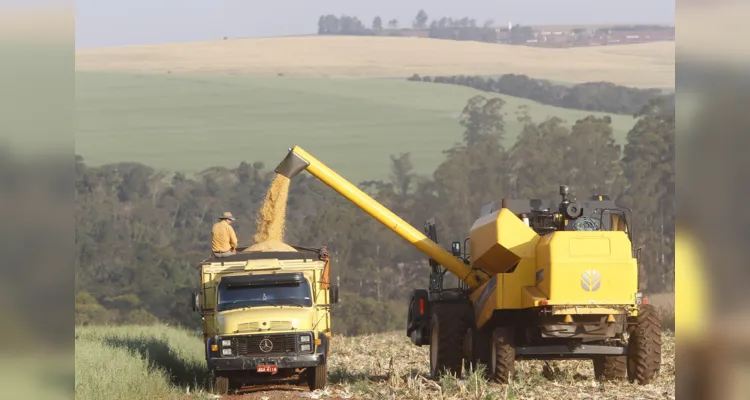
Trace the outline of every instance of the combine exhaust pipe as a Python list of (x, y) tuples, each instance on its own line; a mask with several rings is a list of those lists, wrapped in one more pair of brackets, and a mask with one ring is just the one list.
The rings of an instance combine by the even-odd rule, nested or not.
[(296, 145), (277, 167), (274, 171), (290, 179), (305, 170), (343, 196), (414, 246), (423, 253), (427, 255), (465, 282), (473, 290), (480, 286), (484, 282), (478, 272), (442, 248), (419, 231), (366, 194), (352, 184)]

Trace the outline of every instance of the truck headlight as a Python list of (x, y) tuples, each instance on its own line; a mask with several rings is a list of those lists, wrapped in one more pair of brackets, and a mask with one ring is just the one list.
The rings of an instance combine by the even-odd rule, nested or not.
[(303, 351), (310, 351), (310, 344), (302, 344), (300, 348), (302, 352)]
[(222, 346), (225, 347), (230, 347), (231, 345), (231, 340), (222, 340)]
[(226, 356), (230, 356), (232, 355), (232, 351), (231, 348), (223, 348), (222, 351), (222, 355)]
[(300, 339), (301, 343), (309, 343), (310, 341), (310, 336), (306, 335), (303, 336), (302, 335)]

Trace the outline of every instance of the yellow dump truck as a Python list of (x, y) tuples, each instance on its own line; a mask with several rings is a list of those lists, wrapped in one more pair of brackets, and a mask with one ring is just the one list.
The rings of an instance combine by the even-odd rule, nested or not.
[[(561, 201), (534, 199), (501, 199), (500, 204), (490, 203), (483, 207), (473, 225), (452, 244), (450, 253), (438, 245), (434, 221), (428, 221), (423, 234), (299, 147), (293, 147), (275, 171), (290, 178), (304, 171), (309, 172), (428, 256), (432, 269), (428, 288), (412, 291), (406, 333), (415, 345), (429, 345), (431, 375), (436, 377), (445, 372), (459, 374), (468, 367), (484, 364), (490, 378), (506, 384), (514, 374), (516, 360), (591, 359), (598, 379), (629, 379), (642, 385), (651, 382), (659, 372), (661, 363), (661, 322), (658, 314), (639, 291), (638, 250), (633, 247), (633, 231), (631, 212), (603, 195), (580, 201), (570, 198), (567, 186), (560, 186)], [(462, 283), (456, 289), (443, 286), (446, 272), (453, 273)]]
[(215, 392), (225, 394), (246, 385), (286, 382), (297, 383), (305, 381), (311, 390), (322, 389), (327, 385), (327, 362), (330, 350), (331, 320), (330, 315), (331, 305), (338, 301), (338, 287), (329, 283), (329, 258), (325, 248), (313, 249), (292, 246), (296, 251), (265, 251), (241, 252), (226, 258), (209, 258), (200, 263), (201, 292), (192, 294), (194, 311), (202, 315), (206, 362), (215, 379)]

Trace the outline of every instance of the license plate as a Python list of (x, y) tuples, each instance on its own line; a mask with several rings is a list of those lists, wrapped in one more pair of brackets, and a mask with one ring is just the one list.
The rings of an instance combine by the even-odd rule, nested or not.
[(257, 372), (276, 372), (278, 371), (278, 367), (275, 365), (259, 365), (257, 368)]

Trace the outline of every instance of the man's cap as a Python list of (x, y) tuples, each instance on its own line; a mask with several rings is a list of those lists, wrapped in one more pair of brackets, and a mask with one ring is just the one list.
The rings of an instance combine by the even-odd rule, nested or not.
[(231, 212), (224, 212), (221, 217), (219, 217), (220, 220), (227, 219), (231, 220), (235, 220), (235, 216), (234, 218)]

